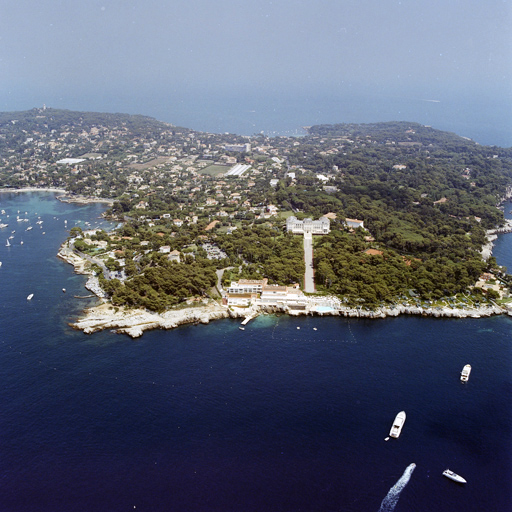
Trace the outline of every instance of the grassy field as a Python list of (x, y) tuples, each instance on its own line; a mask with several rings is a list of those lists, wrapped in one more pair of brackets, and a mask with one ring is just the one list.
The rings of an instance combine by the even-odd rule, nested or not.
[(151, 168), (156, 166), (160, 164), (168, 163), (169, 161), (169, 157), (157, 157), (145, 163), (139, 164), (141, 163), (133, 163), (128, 166), (128, 167), (133, 169), (136, 170), (142, 170)]
[(226, 172), (229, 170), (230, 166), (220, 165), (211, 165), (199, 171), (202, 174), (204, 174), (212, 176), (217, 176)]

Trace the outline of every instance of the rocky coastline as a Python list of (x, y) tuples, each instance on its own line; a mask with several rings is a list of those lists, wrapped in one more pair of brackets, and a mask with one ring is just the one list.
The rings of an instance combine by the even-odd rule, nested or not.
[(512, 312), (495, 304), (477, 307), (453, 308), (425, 308), (417, 306), (409, 306), (399, 305), (379, 308), (375, 310), (341, 307), (327, 311), (318, 312), (311, 308), (297, 310), (285, 307), (265, 307), (253, 306), (249, 308), (228, 308), (211, 299), (205, 299), (201, 304), (195, 305), (191, 302), (183, 308), (169, 310), (164, 313), (160, 314), (141, 309), (130, 309), (122, 307), (114, 307), (111, 303), (106, 303), (86, 309), (83, 317), (70, 325), (76, 329), (82, 330), (88, 334), (107, 329), (136, 338), (142, 335), (144, 331), (154, 329), (170, 329), (187, 324), (206, 324), (213, 320), (229, 318), (251, 318), (264, 314), (287, 314), (291, 316), (309, 315), (314, 316), (341, 316), (345, 317), (375, 319), (404, 315), (414, 315), (434, 317), (461, 318), (480, 318), (503, 314), (507, 313), (512, 316)]
[[(97, 296), (101, 304), (86, 309), (83, 316), (69, 325), (88, 334), (107, 329), (119, 333), (126, 334), (133, 338), (140, 337), (145, 330), (160, 329), (170, 329), (187, 324), (208, 323), (213, 320), (228, 318), (250, 319), (262, 314), (286, 314), (292, 316), (310, 315), (315, 316), (340, 316), (354, 318), (380, 319), (402, 315), (412, 315), (442, 318), (478, 318), (504, 314), (512, 315), (512, 309), (494, 303), (473, 307), (468, 305), (456, 307), (425, 307), (409, 304), (399, 304), (388, 306), (383, 306), (373, 310), (360, 307), (354, 308), (344, 306), (337, 297), (309, 297), (306, 305), (299, 308), (284, 306), (266, 306), (254, 305), (250, 307), (227, 307), (212, 299), (191, 299), (182, 307), (172, 309), (160, 314), (142, 309), (116, 307), (107, 301), (96, 276), (88, 269), (89, 262), (70, 249), (66, 241), (58, 251), (58, 257), (72, 265), (76, 273), (90, 275), (85, 287)], [(492, 253), (492, 241), (496, 235), (488, 232), (489, 242), (487, 249), (489, 258)], [(325, 304), (330, 304), (326, 309)]]
[(112, 206), (114, 202), (112, 199), (85, 196), (77, 195), (79, 196), (68, 195), (66, 193), (55, 198), (64, 203), (77, 204), (81, 204), (83, 205), (95, 203), (104, 203)]

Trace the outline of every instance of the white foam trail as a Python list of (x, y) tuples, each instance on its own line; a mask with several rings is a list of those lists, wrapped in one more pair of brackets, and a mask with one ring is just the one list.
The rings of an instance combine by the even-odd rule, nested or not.
[(387, 495), (383, 500), (380, 507), (379, 512), (392, 512), (395, 508), (399, 499), (400, 494), (405, 487), (409, 481), (414, 470), (417, 464), (411, 463), (405, 470), (403, 474), (394, 486), (390, 490)]

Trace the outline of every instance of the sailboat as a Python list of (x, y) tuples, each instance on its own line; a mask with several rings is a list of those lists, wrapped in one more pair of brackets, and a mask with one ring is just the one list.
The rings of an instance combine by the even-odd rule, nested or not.
[(6, 246), (11, 246), (11, 242), (10, 244), (9, 239), (7, 239), (6, 242)]

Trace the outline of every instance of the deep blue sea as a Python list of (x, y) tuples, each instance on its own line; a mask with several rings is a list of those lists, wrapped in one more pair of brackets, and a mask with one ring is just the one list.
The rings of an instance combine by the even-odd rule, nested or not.
[[(62, 204), (49, 193), (0, 194), (1, 219), (9, 224), (0, 234), (0, 512), (114, 512), (123, 511), (294, 512), (303, 511), (504, 512), (512, 510), (512, 317), (458, 320), (405, 317), (373, 321), (338, 318), (262, 316), (249, 323), (243, 332), (235, 320), (147, 333), (137, 340), (107, 332), (86, 335), (67, 326), (90, 301), (73, 297), (86, 294), (84, 276), (74, 275), (72, 267), (56, 258), (58, 247), (74, 224), (98, 226), (103, 205), (81, 206)], [(494, 252), (499, 262), (512, 268), (512, 235), (502, 235)], [(403, 409), (408, 416), (400, 439), (385, 441), (395, 415)], [(464, 487), (441, 476), (446, 467), (464, 476), (468, 482)], [(466, 362), (474, 367), (468, 384), (461, 384), (458, 375)], [(14, 229), (10, 248), (4, 242)], [(17, 215), (31, 221), (16, 222)]]

